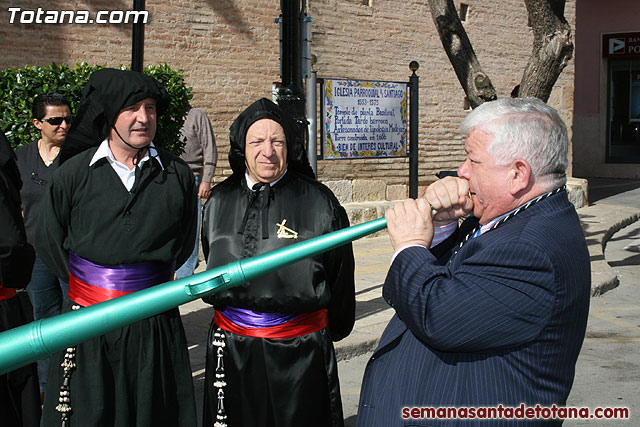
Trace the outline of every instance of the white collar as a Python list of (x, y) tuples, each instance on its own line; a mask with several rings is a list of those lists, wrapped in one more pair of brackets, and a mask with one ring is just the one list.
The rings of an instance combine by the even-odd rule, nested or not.
[[(248, 170), (246, 170), (245, 173), (245, 178), (249, 189), (252, 189), (253, 187), (256, 183), (251, 179), (249, 175)], [(274, 181), (269, 183), (270, 186), (273, 186), (278, 182), (284, 177), (288, 170), (289, 169), (285, 169), (285, 171), (278, 179)]]
[[(112, 164), (115, 162), (121, 163), (116, 160), (109, 146), (107, 137), (102, 141), (100, 145), (96, 151), (89, 164), (90, 167), (99, 160), (106, 157), (110, 164)], [(156, 159), (164, 171), (164, 167), (153, 142), (151, 142), (149, 148), (149, 149), (138, 163), (140, 166), (146, 161), (150, 159), (150, 155)]]

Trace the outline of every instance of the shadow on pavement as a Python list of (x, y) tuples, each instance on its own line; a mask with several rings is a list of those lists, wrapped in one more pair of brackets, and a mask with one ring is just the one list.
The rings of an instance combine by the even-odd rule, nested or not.
[(364, 318), (381, 312), (390, 308), (382, 296), (366, 301), (356, 301), (356, 321)]
[(640, 188), (640, 179), (604, 178), (581, 178), (583, 179), (587, 179), (588, 183), (588, 199), (590, 205), (597, 201), (605, 198), (635, 189)]

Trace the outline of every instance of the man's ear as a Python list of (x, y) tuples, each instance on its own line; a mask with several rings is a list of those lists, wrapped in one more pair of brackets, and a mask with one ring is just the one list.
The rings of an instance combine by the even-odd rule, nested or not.
[(42, 130), (42, 123), (38, 120), (34, 118), (32, 120), (33, 124), (37, 129)]
[(523, 190), (527, 189), (532, 183), (532, 173), (531, 168), (529, 164), (526, 160), (522, 159), (517, 159), (512, 163), (510, 172), (512, 178), (510, 182), (510, 194), (515, 195)]

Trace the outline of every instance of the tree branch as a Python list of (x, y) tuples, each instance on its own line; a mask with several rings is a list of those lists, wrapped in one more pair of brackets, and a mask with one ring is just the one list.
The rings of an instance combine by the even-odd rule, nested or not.
[(529, 15), (529, 19), (534, 35), (533, 49), (521, 81), (519, 95), (521, 97), (536, 97), (546, 102), (560, 74), (572, 57), (574, 47), (572, 41), (571, 29), (564, 16), (565, 0), (524, 0)]
[(496, 92), (489, 78), (481, 67), (458, 15), (452, 0), (429, 0), (433, 20), (437, 29), (445, 51), (473, 109), (484, 102), (497, 99)]

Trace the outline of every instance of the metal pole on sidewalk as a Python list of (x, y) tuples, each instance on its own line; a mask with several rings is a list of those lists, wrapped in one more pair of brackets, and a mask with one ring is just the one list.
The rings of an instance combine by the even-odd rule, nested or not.
[[(307, 123), (305, 115), (305, 99), (302, 87), (301, 66), (301, 42), (300, 21), (301, 17), (300, 0), (280, 0), (282, 16), (281, 20), (282, 30), (282, 56), (281, 60), (282, 84), (278, 90), (278, 105), (288, 112), (295, 121), (302, 125), (301, 130), (305, 127)], [(303, 140), (306, 135), (306, 130), (300, 135)]]
[(419, 97), (418, 99), (419, 77), (415, 74), (419, 67), (418, 61), (412, 61), (409, 65), (412, 72), (409, 83), (410, 89), (410, 100), (409, 139), (410, 137), (409, 146), (410, 167), (409, 172), (409, 197), (415, 199), (418, 197), (418, 114)]
[[(143, 67), (144, 47), (144, 22), (134, 22), (132, 28), (132, 53), (131, 70), (133, 71), (142, 72)], [(144, 11), (145, 7), (145, 0), (133, 0), (133, 11)]]
[(311, 167), (315, 176), (317, 177), (317, 114), (316, 99), (317, 95), (316, 84), (317, 73), (313, 68), (317, 60), (316, 56), (311, 54), (312, 32), (312, 18), (306, 12), (306, 1), (302, 0), (302, 10), (300, 18), (301, 28), (301, 73), (306, 82), (305, 93), (306, 97), (305, 101), (306, 107), (307, 133), (307, 156)]
[(317, 91), (316, 87), (317, 81), (317, 72), (313, 69), (306, 81), (306, 109), (308, 125), (307, 156), (314, 173), (317, 177), (317, 110), (316, 103)]

